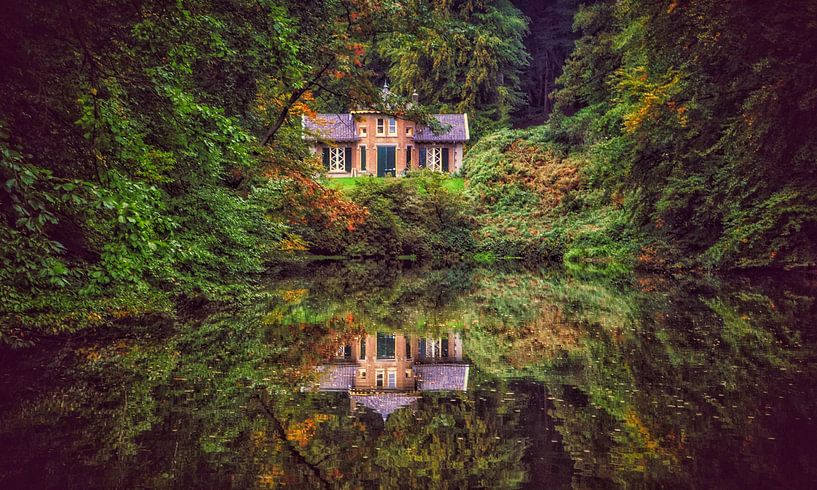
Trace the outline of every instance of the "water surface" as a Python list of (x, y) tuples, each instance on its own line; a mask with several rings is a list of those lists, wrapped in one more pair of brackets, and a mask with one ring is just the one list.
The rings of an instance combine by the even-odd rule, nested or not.
[(44, 341), (30, 350), (0, 352), (0, 488), (362, 488), (817, 488), (817, 390), (816, 283), (799, 277), (739, 278), (639, 276), (626, 285), (582, 280), (547, 271), (430, 270), (372, 263), (315, 264), (287, 271), (257, 292), (219, 311), (197, 312), (177, 321), (152, 321)]

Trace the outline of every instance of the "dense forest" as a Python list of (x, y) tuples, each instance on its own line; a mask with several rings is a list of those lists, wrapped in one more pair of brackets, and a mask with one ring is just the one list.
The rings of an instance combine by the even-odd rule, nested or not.
[[(404, 256), (435, 263), (490, 263), (506, 259), (562, 265), (574, 274), (620, 278), (637, 268), (660, 270), (782, 268), (814, 269), (817, 249), (817, 3), (806, 0), (748, 1), (620, 0), (581, 3), (569, 0), (369, 0), (73, 1), (41, 0), (6, 4), (0, 11), (0, 154), (0, 342), (23, 345), (42, 332), (65, 331), (227, 298), (274, 264), (314, 254), (388, 258)], [(431, 112), (458, 111), (472, 115), (472, 142), (464, 161), (464, 190), (452, 189), (445, 177), (424, 172), (399, 179), (366, 179), (347, 193), (330, 186), (303, 140), (300, 117), (362, 105), (383, 107), (380, 88), (386, 80), (399, 99), (416, 91), (423, 105), (398, 115), (425, 120)]]
[[(815, 141), (815, 64), (817, 60), (817, 6), (812, 2), (654, 2), (625, 1), (584, 4), (576, 13), (573, 26), (579, 36), (558, 80), (553, 114), (547, 124), (521, 132), (500, 132), (483, 139), (470, 151), (472, 189), (492, 217), (486, 234), (498, 250), (563, 257), (570, 266), (592, 259), (627, 267), (703, 267), (733, 270), (760, 267), (813, 268), (817, 256), (815, 218)], [(505, 175), (523, 175), (509, 180)]]

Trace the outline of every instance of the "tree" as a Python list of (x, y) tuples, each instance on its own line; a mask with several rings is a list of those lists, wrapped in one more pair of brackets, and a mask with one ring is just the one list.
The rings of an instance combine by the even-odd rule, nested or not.
[(573, 49), (575, 35), (572, 29), (573, 18), (579, 3), (574, 0), (517, 0), (513, 3), (530, 19), (529, 30), (523, 41), (530, 56), (530, 63), (523, 71), (521, 77), (521, 87), (527, 97), (527, 103), (520, 106), (514, 115), (516, 123), (526, 125), (544, 122), (550, 114), (553, 108), (551, 93), (556, 87), (556, 80), (561, 74), (563, 65)]
[(470, 113), (473, 129), (471, 137), (475, 139), (489, 130), (508, 125), (511, 112), (525, 101), (520, 79), (521, 70), (529, 61), (522, 39), (527, 31), (527, 19), (507, 0), (454, 1), (437, 3), (426, 0), (402, 1), (404, 30), (381, 36), (377, 41), (376, 51), (386, 66), (385, 70), (396, 92), (406, 94), (416, 91), (420, 99), (439, 112), (453, 111)]
[(817, 261), (813, 237), (817, 234), (817, 208), (814, 167), (816, 151), (814, 79), (815, 75), (815, 4), (795, 0), (771, 2), (672, 2), (668, 4), (630, 0), (595, 4), (578, 11), (575, 24), (582, 34), (560, 80), (564, 87), (557, 93), (557, 107), (566, 117), (556, 124), (571, 143), (589, 144), (608, 168), (608, 184), (627, 190), (638, 227), (677, 254), (718, 267), (813, 266)]

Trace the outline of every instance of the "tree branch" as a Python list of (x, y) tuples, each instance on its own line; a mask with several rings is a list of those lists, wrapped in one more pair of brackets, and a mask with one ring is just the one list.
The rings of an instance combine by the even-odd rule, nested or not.
[(331, 482), (323, 476), (322, 472), (318, 466), (309, 462), (306, 458), (286, 436), (286, 431), (283, 426), (267, 403), (263, 399), (259, 393), (255, 396), (272, 422), (274, 431), (288, 449), (296, 461), (309, 469), (311, 474), (320, 482), (323, 488), (330, 488), (333, 486)]
[(303, 87), (292, 92), (275, 122), (267, 131), (261, 140), (261, 145), (267, 145), (271, 141), (287, 119), (291, 109), (300, 99), (305, 93), (318, 83), (318, 82), (334, 63), (334, 59), (330, 59), (312, 79), (306, 83)]

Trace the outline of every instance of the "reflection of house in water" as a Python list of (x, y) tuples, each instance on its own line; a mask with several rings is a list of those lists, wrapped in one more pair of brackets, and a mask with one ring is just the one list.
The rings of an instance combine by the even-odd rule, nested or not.
[(385, 419), (397, 409), (414, 404), (422, 391), (467, 391), (469, 365), (462, 361), (462, 341), (458, 334), (451, 333), (441, 337), (422, 337), (394, 334), (379, 333), (375, 335), (366, 335), (341, 348), (330, 362), (320, 367), (322, 373), (318, 388), (321, 391), (348, 391), (353, 409), (359, 404), (378, 412)]

